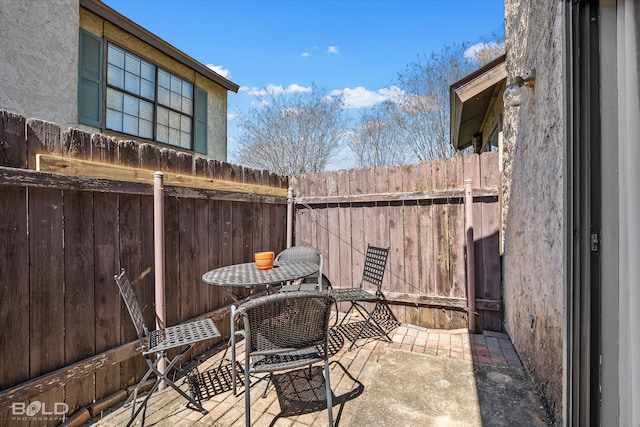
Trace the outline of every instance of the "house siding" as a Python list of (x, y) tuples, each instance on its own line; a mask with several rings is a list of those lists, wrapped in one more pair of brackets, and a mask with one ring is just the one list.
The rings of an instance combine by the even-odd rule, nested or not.
[(57, 123), (63, 128), (74, 126), (77, 122), (78, 46), (79, 35), (77, 25), (79, 18), (79, 0), (36, 1), (12, 0), (3, 0), (0, 12), (0, 108), (18, 113), (27, 118), (38, 118)]
[(505, 0), (505, 15), (506, 64), (509, 77), (528, 74), (533, 68), (536, 72), (535, 92), (526, 104), (519, 107), (505, 107), (503, 127), (504, 137), (504, 248), (503, 277), (505, 316), (505, 326), (525, 366), (553, 416), (559, 423), (562, 417), (563, 350), (565, 254), (564, 231), (565, 222), (563, 214), (565, 192), (563, 187), (564, 171), (565, 112), (563, 102), (563, 86), (564, 12), (563, 3), (556, 0), (523, 3), (516, 0)]

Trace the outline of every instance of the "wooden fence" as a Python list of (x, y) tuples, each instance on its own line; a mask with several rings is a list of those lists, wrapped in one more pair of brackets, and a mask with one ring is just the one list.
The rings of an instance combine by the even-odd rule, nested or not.
[(482, 329), (502, 331), (500, 249), (499, 240), (500, 206), (498, 194), (498, 153), (485, 153), (427, 163), (370, 169), (331, 172), (304, 176), (292, 180), (296, 205), (294, 242), (319, 248), (325, 259), (323, 271), (335, 288), (360, 283), (367, 243), (377, 246), (390, 247), (390, 255), (382, 290), (400, 321), (436, 328), (466, 328), (467, 324), (464, 194), (464, 179), (471, 179), (473, 188), (475, 282), (477, 318)]
[[(157, 147), (74, 130), (61, 131), (57, 125), (30, 119), (0, 110), (0, 326), (0, 425), (11, 425), (16, 415), (11, 405), (40, 401), (49, 409), (62, 402), (68, 405), (70, 414), (136, 383), (147, 368), (138, 354), (135, 330), (114, 282), (114, 275), (124, 267), (131, 278), (148, 324), (154, 325), (153, 170), (159, 170), (185, 180), (196, 175), (209, 184), (217, 179), (234, 182), (242, 192), (165, 185), (165, 268), (167, 323), (173, 324), (200, 316), (213, 316), (225, 340), (229, 333), (228, 306), (232, 301), (223, 290), (204, 284), (201, 279), (203, 273), (218, 266), (251, 261), (255, 250), (283, 250), (286, 238), (286, 178)], [(76, 160), (92, 161), (152, 171), (148, 183), (35, 171), (38, 155), (45, 153)], [(61, 420), (52, 417), (37, 424), (57, 425)], [(75, 165), (69, 162), (68, 171), (73, 172)]]

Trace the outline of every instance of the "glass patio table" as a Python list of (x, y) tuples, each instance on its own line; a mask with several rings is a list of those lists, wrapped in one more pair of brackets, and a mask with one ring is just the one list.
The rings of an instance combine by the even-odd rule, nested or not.
[[(266, 285), (268, 291), (270, 285), (279, 284), (303, 278), (319, 271), (319, 265), (314, 263), (295, 261), (286, 262), (282, 261), (267, 270), (258, 270), (254, 262), (230, 265), (212, 270), (203, 274), (202, 279), (207, 284), (224, 287), (234, 300), (238, 304), (251, 298), (254, 287)], [(235, 331), (235, 319), (236, 306), (235, 304), (231, 306), (230, 322), (231, 326), (230, 346), (232, 351), (231, 361), (232, 365), (232, 379), (233, 393), (237, 395), (236, 378), (236, 361), (235, 338), (237, 333), (242, 334)], [(249, 296), (243, 298), (233, 290), (238, 288), (250, 288)]]

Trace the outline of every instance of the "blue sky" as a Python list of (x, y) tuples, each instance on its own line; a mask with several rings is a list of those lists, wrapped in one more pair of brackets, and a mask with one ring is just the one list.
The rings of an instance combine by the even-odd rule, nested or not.
[(102, 0), (110, 7), (145, 28), (203, 64), (208, 65), (241, 87), (238, 93), (229, 92), (229, 147), (231, 160), (238, 132), (233, 123), (235, 115), (247, 111), (253, 99), (251, 92), (268, 87), (297, 90), (315, 85), (328, 91), (340, 91), (356, 115), (359, 107), (369, 106), (385, 99), (400, 72), (420, 55), (438, 52), (445, 46), (464, 42), (477, 43), (483, 39), (490, 39), (493, 33), (503, 34), (504, 4), (502, 0), (210, 0)]

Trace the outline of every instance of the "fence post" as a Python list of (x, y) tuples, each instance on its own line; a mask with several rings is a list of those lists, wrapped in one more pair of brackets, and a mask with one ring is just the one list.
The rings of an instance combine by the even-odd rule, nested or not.
[(294, 213), (293, 192), (293, 188), (289, 186), (288, 190), (287, 207), (287, 226), (286, 247), (288, 248), (292, 246), (293, 242), (293, 219)]
[[(164, 232), (164, 208), (163, 185), (163, 172), (155, 171), (154, 176), (154, 235), (155, 295), (156, 329), (166, 328), (166, 317), (165, 294), (164, 275), (165, 271), (164, 254), (165, 245)], [(164, 373), (166, 366), (166, 362), (163, 358), (158, 364), (159, 371)], [(159, 389), (164, 389), (166, 385), (164, 381), (159, 384)]]
[(474, 243), (473, 218), (473, 204), (472, 179), (465, 179), (465, 201), (464, 206), (465, 210), (466, 240), (467, 291), (468, 325), (470, 333), (476, 333), (476, 324), (475, 320), (476, 312), (475, 289), (475, 266)]

